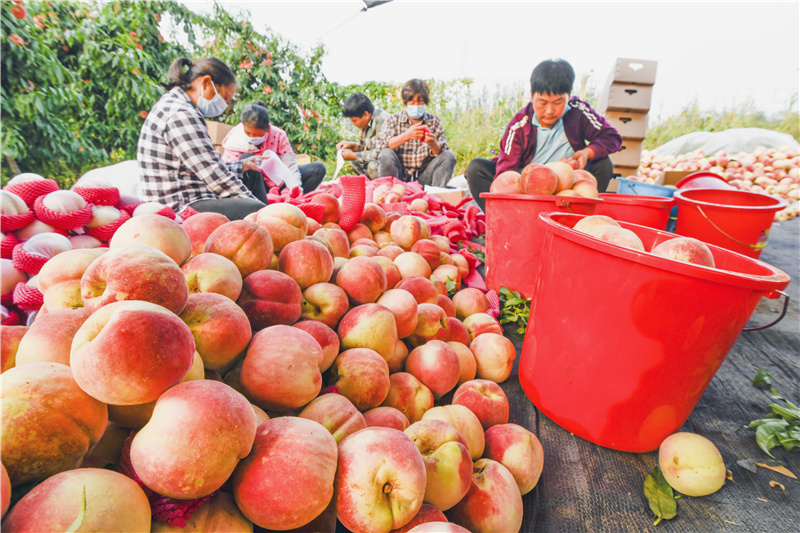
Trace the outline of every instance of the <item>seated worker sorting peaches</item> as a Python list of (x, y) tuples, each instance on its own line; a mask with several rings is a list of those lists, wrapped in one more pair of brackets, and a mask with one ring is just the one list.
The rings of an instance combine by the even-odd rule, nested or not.
[(531, 101), (515, 115), (507, 127), (500, 143), (499, 156), (491, 160), (478, 158), (471, 160), (465, 174), (472, 195), (480, 207), (485, 211), (485, 200), (480, 197), (480, 193), (489, 192), (493, 180), (505, 171), (520, 171), (530, 163), (545, 164), (557, 161), (564, 161), (574, 168), (587, 170), (596, 178), (599, 192), (604, 192), (613, 175), (613, 165), (607, 155), (619, 151), (622, 145), (622, 139), (619, 133), (587, 103), (575, 97), (570, 97), (575, 78), (574, 70), (566, 60), (557, 59), (544, 61), (535, 67), (531, 75)]

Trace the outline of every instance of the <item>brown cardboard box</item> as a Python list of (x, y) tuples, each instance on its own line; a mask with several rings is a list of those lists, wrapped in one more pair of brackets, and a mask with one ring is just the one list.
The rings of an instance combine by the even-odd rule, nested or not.
[(602, 114), (609, 110), (646, 113), (650, 108), (652, 97), (652, 86), (646, 86), (620, 83), (616, 82), (606, 85), (598, 98), (597, 111)]
[(698, 171), (663, 171), (663, 185), (674, 185), (678, 183), (682, 179), (687, 176)]
[(220, 145), (225, 137), (228, 133), (233, 127), (227, 124), (215, 121), (206, 120), (210, 135), (212, 140), (215, 145)]
[(622, 111), (606, 111), (603, 115), (609, 124), (617, 130), (624, 139), (628, 139), (641, 140), (645, 138), (647, 127), (647, 114), (626, 112)]
[(626, 166), (620, 166), (614, 165), (614, 173), (618, 175), (623, 178), (628, 178), (632, 176), (636, 176), (638, 173), (638, 167)]
[(609, 156), (615, 168), (620, 167), (631, 167), (635, 168), (639, 166), (641, 157), (642, 141), (623, 139), (622, 149), (618, 152), (614, 153)]
[(644, 85), (654, 85), (656, 77), (657, 61), (623, 58), (618, 58), (616, 61), (610, 77), (614, 83), (628, 83)]
[(454, 205), (461, 201), (464, 196), (469, 195), (469, 189), (447, 189), (435, 187), (434, 188), (426, 189), (432, 196), (435, 196), (444, 202)]

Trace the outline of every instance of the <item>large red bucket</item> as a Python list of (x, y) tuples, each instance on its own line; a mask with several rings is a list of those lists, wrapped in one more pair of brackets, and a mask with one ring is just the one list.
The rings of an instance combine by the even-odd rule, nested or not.
[(675, 196), (678, 202), (678, 217), (676, 233), (712, 244), (755, 258), (759, 257), (762, 249), (766, 246), (769, 232), (776, 212), (784, 208), (787, 204), (786, 200), (762, 194), (730, 189), (691, 189), (676, 191)]
[[(582, 216), (553, 213), (539, 215), (544, 234), (538, 278), (519, 366), (519, 378), (525, 393), (541, 412), (567, 430), (593, 443), (620, 451), (643, 452), (657, 450), (662, 440), (684, 424), (762, 297), (777, 298), (790, 281), (787, 274), (767, 264), (710, 244), (717, 269), (681, 262), (599, 240), (571, 229)], [(620, 225), (637, 233), (647, 250), (663, 241), (675, 238), (674, 234), (624, 222)]]
[(606, 193), (602, 193), (598, 196), (603, 199), (603, 203), (596, 206), (594, 214), (608, 216), (618, 221), (622, 221), (663, 230), (668, 226), (670, 210), (677, 202), (674, 198)]
[(525, 298), (532, 298), (538, 267), (541, 245), (544, 231), (537, 221), (539, 213), (560, 212), (590, 215), (594, 213), (595, 207), (604, 200), (599, 199), (567, 196), (510, 194), (506, 193), (483, 193), (479, 195), (486, 200), (486, 254), (485, 277), (488, 288), (498, 291), (503, 286), (519, 292)]

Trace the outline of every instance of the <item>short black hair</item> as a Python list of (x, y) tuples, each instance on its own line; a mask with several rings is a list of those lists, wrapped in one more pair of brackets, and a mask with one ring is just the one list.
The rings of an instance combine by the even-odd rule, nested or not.
[(243, 109), (240, 116), (240, 121), (250, 127), (265, 131), (269, 129), (270, 124), (268, 110), (265, 102), (261, 101), (259, 101), (246, 105)]
[(348, 118), (361, 117), (366, 113), (364, 112), (372, 114), (374, 111), (374, 106), (369, 98), (365, 95), (361, 93), (355, 93), (348, 96), (344, 103), (343, 110), (344, 116)]
[(402, 101), (405, 105), (408, 101), (412, 100), (415, 95), (420, 95), (424, 103), (427, 105), (429, 104), (429, 95), (430, 93), (428, 85), (423, 79), (411, 79), (403, 85), (401, 92)]
[(571, 93), (575, 79), (575, 74), (571, 65), (566, 61), (562, 59), (556, 59), (554, 60), (546, 60), (540, 63), (533, 69), (530, 80), (532, 93), (556, 95)]

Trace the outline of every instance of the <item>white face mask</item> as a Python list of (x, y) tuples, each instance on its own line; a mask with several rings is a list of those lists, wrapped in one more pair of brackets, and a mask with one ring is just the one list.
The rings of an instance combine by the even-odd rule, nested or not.
[(248, 137), (248, 139), (249, 143), (255, 146), (259, 146), (265, 142), (266, 140), (266, 136), (261, 136), (263, 137)]
[(197, 103), (197, 107), (205, 117), (210, 118), (216, 117), (222, 114), (227, 109), (228, 105), (226, 101), (219, 95), (212, 80), (212, 86), (215, 92), (215, 96), (210, 100), (206, 99), (201, 92), (201, 94)]
[(426, 109), (426, 105), (415, 105), (407, 104), (406, 109), (407, 113), (411, 119), (417, 119), (421, 118), (424, 114)]

